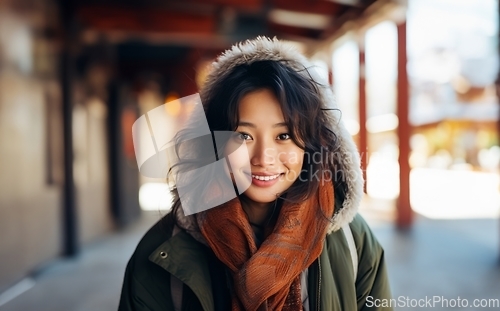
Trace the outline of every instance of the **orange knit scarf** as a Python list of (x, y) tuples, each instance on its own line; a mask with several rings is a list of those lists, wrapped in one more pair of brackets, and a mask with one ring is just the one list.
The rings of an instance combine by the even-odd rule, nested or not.
[(197, 220), (202, 234), (217, 257), (231, 270), (234, 283), (234, 288), (232, 302), (232, 310), (302, 310), (302, 305), (300, 289), (300, 273), (311, 265), (320, 254), (322, 250), (327, 228), (329, 223), (325, 216), (332, 217), (334, 209), (334, 198), (332, 182), (320, 182), (318, 192), (307, 200), (298, 204), (284, 202), (274, 228), (258, 249), (251, 226), (238, 197), (217, 207), (197, 215)]

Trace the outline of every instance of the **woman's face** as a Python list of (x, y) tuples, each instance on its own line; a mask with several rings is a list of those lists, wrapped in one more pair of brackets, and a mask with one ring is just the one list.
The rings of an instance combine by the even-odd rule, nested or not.
[(248, 153), (250, 165), (246, 163), (236, 163), (231, 160), (231, 167), (234, 178), (244, 178), (252, 182), (244, 193), (246, 197), (255, 202), (262, 203), (268, 203), (273, 201), (293, 184), (300, 174), (304, 156), (304, 151), (295, 144), (291, 138), (289, 129), (286, 125), (278, 100), (270, 89), (262, 89), (250, 93), (244, 96), (239, 104), (239, 122), (234, 139), (240, 142), (245, 142)]

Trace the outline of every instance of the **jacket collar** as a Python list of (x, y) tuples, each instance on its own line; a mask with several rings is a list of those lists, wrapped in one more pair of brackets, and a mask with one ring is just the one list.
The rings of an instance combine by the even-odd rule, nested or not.
[(198, 298), (204, 310), (209, 311), (214, 310), (214, 304), (212, 290), (212, 285), (209, 267), (206, 258), (206, 253), (203, 246), (195, 241), (192, 236), (181, 230), (157, 248), (149, 257), (150, 261), (160, 266), (188, 286), (195, 294)]

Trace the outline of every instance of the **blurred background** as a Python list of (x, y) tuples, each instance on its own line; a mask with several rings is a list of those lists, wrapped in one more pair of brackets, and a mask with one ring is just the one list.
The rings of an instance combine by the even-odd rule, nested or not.
[[(448, 299), (492, 299), (500, 307), (500, 170), (498, 77), (499, 0), (145, 0), (139, 1), (97, 0), (0, 0), (0, 310), (116, 310), (125, 266), (141, 236), (171, 207), (165, 180), (142, 177), (139, 173), (132, 138), (132, 125), (142, 114), (166, 103), (165, 112), (175, 132), (177, 123), (189, 117), (189, 107), (176, 104), (176, 99), (198, 92), (215, 57), (236, 42), (259, 35), (273, 36), (292, 42), (311, 59), (333, 88), (342, 118), (360, 149), (367, 193), (360, 209), (385, 249), (393, 295), (416, 299), (438, 296)], [(456, 309), (439, 305), (438, 310)]]

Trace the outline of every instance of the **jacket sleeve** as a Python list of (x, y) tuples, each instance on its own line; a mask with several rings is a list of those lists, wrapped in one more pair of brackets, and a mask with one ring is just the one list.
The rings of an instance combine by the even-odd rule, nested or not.
[(369, 227), (361, 216), (357, 215), (351, 225), (359, 258), (358, 271), (356, 282), (356, 290), (358, 310), (365, 311), (370, 310), (389, 311), (393, 310), (391, 303), (391, 294), (384, 255), (384, 250)]

